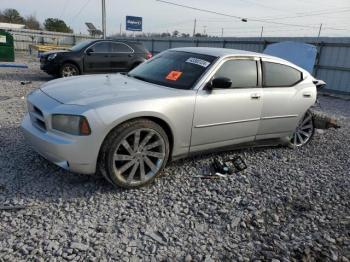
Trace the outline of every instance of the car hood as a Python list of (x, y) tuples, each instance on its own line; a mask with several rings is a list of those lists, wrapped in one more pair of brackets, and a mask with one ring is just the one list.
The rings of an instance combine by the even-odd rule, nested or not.
[(110, 103), (151, 98), (157, 98), (181, 95), (184, 90), (173, 89), (149, 83), (119, 74), (109, 74), (107, 75), (89, 75), (63, 78), (51, 81), (43, 85), (40, 89), (46, 94), (57, 101), (64, 104), (71, 104), (95, 107), (99, 105), (106, 105)]
[(69, 50), (54, 50), (46, 52), (45, 52), (40, 55), (44, 57), (45, 57), (51, 54), (58, 53), (63, 53), (72, 52)]

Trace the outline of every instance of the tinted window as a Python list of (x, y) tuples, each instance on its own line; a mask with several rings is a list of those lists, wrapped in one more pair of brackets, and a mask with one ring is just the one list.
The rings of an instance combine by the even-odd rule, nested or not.
[(256, 61), (252, 60), (231, 60), (224, 63), (216, 73), (214, 78), (221, 77), (225, 77), (231, 79), (232, 83), (231, 88), (239, 88), (256, 87), (258, 78), (257, 73), (257, 66)]
[(138, 66), (127, 75), (144, 81), (179, 89), (191, 89), (196, 82), (212, 64), (216, 57), (212, 56), (186, 52), (174, 51), (166, 51)]
[(92, 48), (94, 52), (99, 52), (106, 53), (110, 51), (110, 47), (109, 42), (100, 42), (96, 44), (92, 46)]
[(126, 53), (130, 53), (134, 51), (131, 48), (124, 44), (120, 43), (111, 43), (111, 52), (117, 52)]
[(302, 73), (296, 69), (289, 66), (276, 63), (264, 62), (263, 63), (263, 82), (264, 86), (271, 87), (288, 86), (292, 86), (298, 82), (302, 79)]

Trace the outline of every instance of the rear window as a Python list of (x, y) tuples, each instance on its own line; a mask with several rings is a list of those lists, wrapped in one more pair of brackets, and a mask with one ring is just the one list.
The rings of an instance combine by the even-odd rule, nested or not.
[(275, 63), (267, 62), (263, 62), (263, 85), (266, 87), (289, 87), (294, 85), (300, 81), (302, 80), (302, 73), (298, 70), (292, 67), (286, 65)]
[(212, 64), (216, 57), (207, 55), (186, 52), (178, 51), (166, 51), (140, 65), (130, 72), (127, 76), (133, 77), (148, 82), (174, 88), (183, 89), (191, 89), (203, 74)]

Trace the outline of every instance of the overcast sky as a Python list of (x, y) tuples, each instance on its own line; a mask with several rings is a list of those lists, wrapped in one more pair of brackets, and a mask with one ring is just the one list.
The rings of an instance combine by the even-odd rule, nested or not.
[[(122, 23), (122, 30), (125, 31), (125, 15), (143, 16), (143, 32), (171, 32), (175, 30), (192, 34), (194, 18), (198, 19), (196, 31), (201, 33), (205, 31), (211, 35), (221, 36), (222, 28), (225, 36), (260, 36), (261, 27), (264, 26), (264, 36), (317, 36), (319, 25), (323, 24), (322, 36), (350, 36), (350, 0), (186, 0), (167, 0), (177, 3), (242, 17), (247, 17), (249, 22), (244, 23), (236, 19), (178, 7), (151, 0), (106, 0), (107, 18), (107, 35), (119, 33), (119, 27)], [(0, 9), (15, 8), (24, 16), (35, 14), (41, 23), (48, 17), (63, 19), (77, 33), (87, 33), (84, 22), (93, 22), (99, 29), (101, 22), (101, 0), (0, 0)], [(256, 22), (249, 19), (268, 19), (268, 21), (295, 25), (284, 25), (265, 22)]]

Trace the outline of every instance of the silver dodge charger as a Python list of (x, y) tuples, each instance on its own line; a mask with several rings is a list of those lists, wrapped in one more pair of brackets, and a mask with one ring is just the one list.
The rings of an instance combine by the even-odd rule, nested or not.
[(313, 136), (314, 128), (312, 116), (309, 110), (315, 103), (317, 81), (308, 72), (293, 64), (282, 59), (262, 54), (231, 49), (211, 48), (176, 48), (161, 53), (136, 68), (127, 74), (91, 75), (72, 77), (48, 82), (27, 96), (28, 113), (23, 120), (22, 125), (26, 140), (38, 153), (59, 166), (70, 171), (87, 174), (102, 173), (108, 181), (115, 185), (127, 188), (140, 187), (153, 181), (169, 161), (205, 151), (264, 144), (287, 144), (293, 147), (299, 147), (308, 143)]

